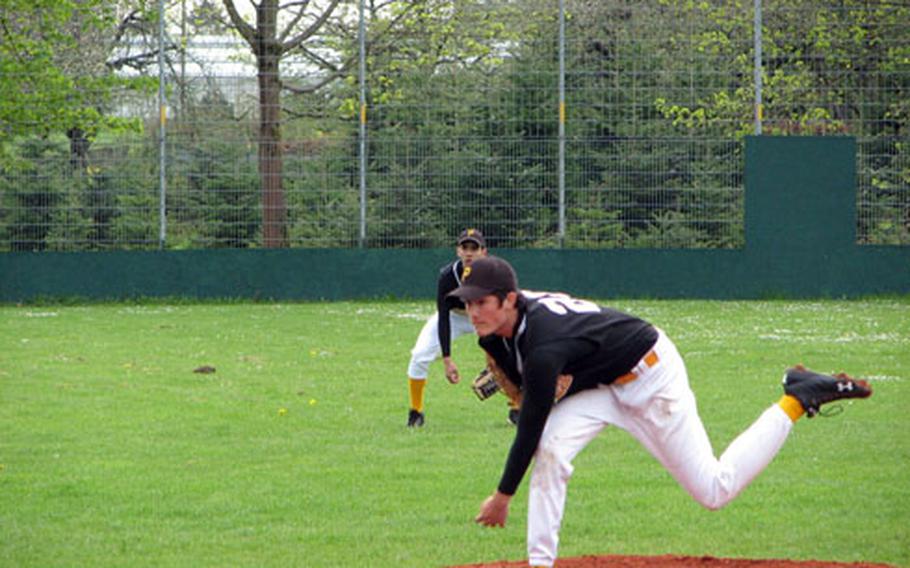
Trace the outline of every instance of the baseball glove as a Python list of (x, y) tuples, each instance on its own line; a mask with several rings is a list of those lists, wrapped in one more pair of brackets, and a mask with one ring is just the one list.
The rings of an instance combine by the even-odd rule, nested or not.
[(500, 390), (500, 388), (495, 379), (492, 372), (486, 367), (481, 370), (473, 381), (471, 387), (478, 399), (482, 401), (487, 399)]
[(500, 369), (493, 358), (487, 354), (487, 365), (477, 376), (472, 382), (472, 389), (480, 400), (486, 400), (497, 392), (501, 392), (509, 398), (515, 408), (520, 406), (522, 394), (519, 387), (509, 379), (507, 375)]
[[(497, 365), (492, 357), (487, 354), (487, 365), (472, 382), (472, 389), (481, 401), (485, 400), (500, 391), (509, 398), (512, 408), (516, 409), (520, 408), (522, 399), (522, 391)], [(571, 374), (560, 374), (557, 378), (555, 390), (554, 403), (559, 402), (565, 395), (571, 386), (574, 378)]]

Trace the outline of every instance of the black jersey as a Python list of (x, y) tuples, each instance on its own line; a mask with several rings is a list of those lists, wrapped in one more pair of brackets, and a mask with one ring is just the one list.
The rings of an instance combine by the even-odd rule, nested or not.
[(449, 297), (448, 294), (460, 286), (464, 269), (463, 262), (459, 259), (441, 268), (439, 273), (437, 285), (437, 295), (436, 299), (438, 316), (438, 322), (437, 326), (439, 343), (443, 357), (450, 357), (451, 343), (451, 329), (449, 315), (451, 310), (465, 310), (465, 304), (456, 297)]
[(659, 334), (651, 324), (636, 317), (562, 294), (523, 292), (518, 304), (519, 316), (512, 338), (504, 338), (494, 335), (482, 337), (479, 343), (496, 361), (499, 366), (521, 387), (523, 394), (522, 406), (516, 434), (498, 490), (511, 496), (516, 491), (536, 450), (547, 418), (554, 402), (556, 379), (559, 374), (572, 374), (573, 381), (566, 395), (612, 382), (632, 369), (656, 343)]

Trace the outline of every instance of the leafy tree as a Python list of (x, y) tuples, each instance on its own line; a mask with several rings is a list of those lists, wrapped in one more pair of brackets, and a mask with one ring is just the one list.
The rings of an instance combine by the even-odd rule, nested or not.
[[(763, 11), (763, 67), (764, 133), (776, 135), (851, 135), (857, 137), (859, 152), (859, 232), (861, 242), (907, 243), (910, 232), (910, 209), (899, 206), (910, 174), (905, 138), (910, 124), (906, 92), (910, 92), (910, 49), (905, 42), (910, 6), (900, 3), (845, 0), (836, 4), (793, 0), (765, 1)], [(693, 101), (675, 103), (663, 98), (656, 100), (658, 109), (678, 127), (705, 135), (738, 138), (752, 131), (751, 47), (734, 39), (751, 35), (750, 14), (733, 12), (725, 2), (685, 3), (683, 16), (696, 24), (696, 30), (680, 30), (673, 35), (681, 41), (684, 34), (692, 34), (698, 52), (724, 54), (718, 65), (727, 60), (729, 76), (736, 79), (728, 84), (715, 84)]]
[[(492, 246), (555, 246), (557, 230), (557, 26), (554, 0), (366, 0), (368, 153), (368, 246), (450, 246), (451, 235), (467, 224), (486, 229)], [(680, 246), (742, 246), (742, 137), (752, 132), (752, 14), (731, 0), (631, 2), (624, 0), (574, 0), (567, 3), (567, 247)], [(359, 104), (357, 23), (354, 0), (279, 1), (186, 0), (181, 33), (231, 33), (241, 36), (258, 68), (258, 114), (225, 96), (217, 77), (182, 77), (179, 61), (192, 55), (181, 41), (166, 41), (165, 64), (174, 112), (168, 126), (168, 246), (350, 246), (359, 240)], [(153, 107), (157, 68), (157, 2), (149, 0), (4, 0), (0, 20), (0, 241), (17, 250), (146, 246), (157, 238), (157, 131), (142, 132), (141, 121), (116, 118), (113, 109)], [(859, 237), (865, 242), (910, 243), (910, 210), (906, 206), (910, 153), (906, 135), (910, 113), (910, 49), (903, 40), (910, 9), (900, 3), (847, 0), (836, 3), (765, 0), (765, 133), (855, 135), (859, 143)], [(173, 19), (178, 2), (170, 0), (166, 11)]]
[(67, 133), (73, 144), (73, 158), (83, 167), (87, 143), (99, 130), (135, 128), (139, 125), (135, 121), (119, 118), (105, 112), (114, 92), (123, 87), (134, 87), (134, 83), (120, 79), (105, 64), (106, 50), (111, 44), (103, 40), (117, 25), (117, 14), (105, 0), (4, 0), (4, 8), (0, 13), (0, 74), (5, 78), (0, 84), (0, 150), (15, 137), (32, 135), (45, 136), (55, 132)]
[[(685, 107), (703, 92), (737, 82), (737, 60), (724, 52), (704, 52), (693, 46), (690, 38), (701, 31), (705, 21), (688, 19), (682, 3), (574, 2), (568, 15), (567, 84), (567, 124), (569, 143), (567, 159), (568, 216), (566, 245), (574, 247), (707, 246), (736, 246), (742, 243), (741, 178), (736, 172), (738, 146), (727, 133), (721, 135), (718, 130), (699, 129), (665, 111)], [(735, 21), (723, 20), (723, 26), (712, 24), (711, 30), (726, 29), (731, 38), (740, 38)], [(742, 116), (717, 118), (720, 127), (742, 123)], [(738, 48), (745, 40), (726, 42), (732, 48)], [(702, 115), (682, 117), (697, 122)]]
[(0, 209), (4, 214), (0, 221), (3, 240), (9, 243), (10, 250), (17, 251), (44, 250), (47, 246), (46, 240), (53, 223), (54, 212), (61, 203), (66, 201), (64, 187), (66, 154), (63, 144), (44, 138), (31, 137), (8, 155), (8, 162), (0, 179)]
[[(0, 16), (0, 101), (0, 167), (10, 177), (30, 171), (54, 172), (62, 177), (39, 175), (46, 183), (39, 183), (46, 195), (40, 198), (28, 181), (4, 197), (20, 223), (33, 233), (29, 238), (11, 237), (13, 249), (44, 249), (46, 239), (56, 248), (66, 240), (99, 242), (111, 238), (107, 231), (114, 213), (114, 189), (89, 162), (89, 149), (99, 134), (140, 130), (139, 120), (119, 117), (110, 111), (115, 95), (127, 89), (143, 89), (148, 85), (139, 80), (118, 77), (109, 61), (122, 22), (115, 6), (103, 0), (5, 0)], [(44, 140), (46, 149), (57, 148), (60, 134), (68, 139), (68, 159), (61, 170), (48, 151), (34, 152), (35, 139)], [(13, 234), (17, 223), (7, 221)], [(22, 140), (19, 150), (13, 147)], [(61, 228), (49, 229), (59, 223)]]
[[(504, 120), (497, 108), (503, 81), (496, 75), (505, 69), (509, 48), (519, 37), (521, 11), (513, 3), (464, 0), (457, 2), (434, 0), (408, 3), (373, 16), (370, 27), (371, 51), (367, 62), (369, 163), (368, 184), (370, 189), (368, 213), (369, 242), (378, 246), (450, 246), (452, 236), (465, 226), (495, 227), (499, 225), (493, 209), (500, 208), (496, 200), (506, 186), (500, 173), (509, 171), (501, 150), (496, 150), (485, 125), (487, 120)], [(353, 116), (358, 101), (352, 86), (344, 108)], [(510, 235), (501, 230), (490, 236), (493, 247)]]

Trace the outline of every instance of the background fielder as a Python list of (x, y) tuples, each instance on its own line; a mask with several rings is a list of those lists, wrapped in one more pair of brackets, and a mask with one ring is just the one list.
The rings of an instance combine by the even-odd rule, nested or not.
[(459, 369), (451, 357), (451, 341), (464, 334), (475, 332), (465, 312), (464, 303), (448, 294), (460, 285), (465, 268), (471, 266), (475, 259), (487, 256), (487, 248), (483, 234), (477, 229), (470, 228), (463, 231), (458, 238), (456, 245), (456, 253), (457, 259), (441, 268), (437, 281), (436, 311), (426, 322), (421, 331), (411, 352), (411, 357), (408, 367), (408, 376), (410, 403), (407, 427), (422, 427), (425, 421), (424, 406), (424, 391), (430, 365), (441, 353), (445, 369), (445, 376), (450, 383), (455, 384), (460, 381)]
[[(868, 384), (842, 375), (831, 377), (797, 367), (786, 370), (783, 398), (768, 408), (717, 459), (699, 416), (684, 364), (672, 341), (662, 331), (642, 319), (562, 294), (519, 292), (516, 277), (509, 263), (491, 256), (475, 262), (469, 275), (452, 294), (464, 301), (483, 348), (495, 359), (496, 365), (521, 391), (522, 401), (517, 431), (497, 490), (483, 502), (475, 521), (486, 526), (505, 526), (510, 500), (534, 457), (529, 493), (527, 547), (530, 565), (552, 567), (557, 555), (558, 539), (573, 458), (608, 425), (618, 426), (636, 438), (668, 471), (697, 502), (710, 509), (721, 508), (732, 500), (768, 465), (786, 440), (795, 421), (807, 412), (811, 418), (823, 403), (846, 398), (863, 398), (872, 395)], [(556, 386), (571, 380), (565, 393)]]

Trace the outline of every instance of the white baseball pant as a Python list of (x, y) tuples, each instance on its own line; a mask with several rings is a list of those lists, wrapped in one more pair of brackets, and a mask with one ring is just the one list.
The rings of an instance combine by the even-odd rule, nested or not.
[[(408, 377), (415, 379), (427, 379), (430, 364), (441, 355), (441, 348), (438, 335), (438, 312), (435, 312), (425, 323), (411, 352), (411, 357), (408, 368)], [(463, 335), (476, 332), (467, 315), (453, 311), (449, 311), (451, 336), (452, 341)]]
[(672, 341), (661, 332), (655, 348), (659, 361), (650, 369), (643, 361), (635, 369), (638, 379), (623, 385), (606, 385), (572, 395), (557, 404), (550, 414), (537, 451), (530, 481), (527, 538), (529, 564), (533, 566), (552, 566), (557, 556), (560, 526), (564, 511), (567, 484), (573, 471), (572, 459), (609, 424), (629, 432), (652, 454), (696, 501), (711, 510), (721, 508), (737, 496), (770, 462), (782, 446), (792, 428), (792, 421), (777, 404), (764, 411), (756, 421), (733, 441), (717, 460), (699, 415), (683, 361)]

